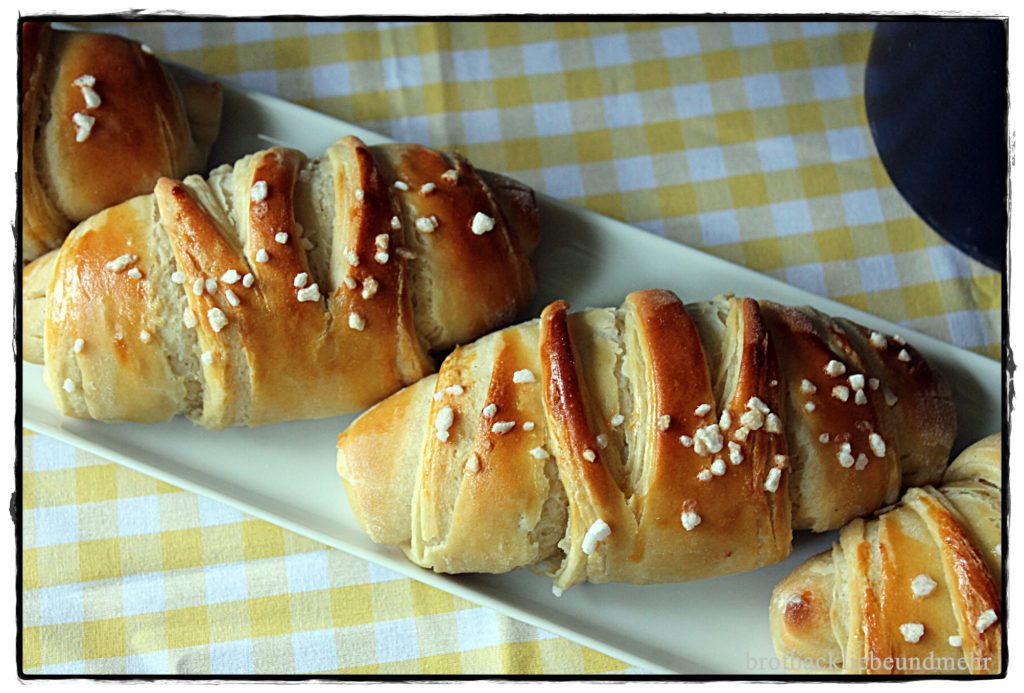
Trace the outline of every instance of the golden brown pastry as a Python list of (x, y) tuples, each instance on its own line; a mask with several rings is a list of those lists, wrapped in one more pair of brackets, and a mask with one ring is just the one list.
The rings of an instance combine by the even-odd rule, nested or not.
[(792, 670), (808, 673), (895, 674), (1000, 673), (1001, 661), (1001, 435), (997, 433), (969, 447), (950, 465), (939, 488), (928, 486), (910, 489), (897, 506), (870, 520), (857, 519), (842, 529), (834, 548), (807, 561), (776, 586), (771, 603), (770, 620), (776, 651)]
[[(650, 290), (630, 294), (620, 309), (595, 309), (569, 315), (564, 301), (547, 306), (540, 320), (505, 329), (454, 351), (438, 373), (385, 400), (360, 417), (338, 439), (338, 468), (356, 517), (373, 541), (400, 546), (414, 563), (441, 572), (500, 572), (535, 564), (555, 577), (556, 592), (582, 581), (647, 583), (688, 580), (749, 570), (783, 559), (790, 551), (792, 529), (827, 530), (897, 499), (906, 458), (937, 475), (955, 434), (952, 403), (944, 381), (901, 339), (868, 332), (866, 341), (848, 338), (854, 325), (833, 320), (809, 308), (794, 309), (744, 298), (725, 297), (686, 306), (670, 291)], [(916, 395), (934, 397), (935, 414), (946, 418), (947, 428), (906, 418), (920, 413), (909, 401)], [(897, 436), (895, 428), (917, 426), (930, 433)]]
[(25, 358), (45, 361), (44, 376), (62, 414), (108, 421), (159, 422), (181, 413), (209, 428), (331, 416), (365, 407), (434, 370), (431, 351), (443, 350), (514, 320), (535, 290), (529, 257), (538, 241), (538, 217), (532, 190), (505, 178), (475, 169), (464, 159), (415, 145), (368, 146), (347, 136), (316, 160), (290, 149), (272, 148), (213, 171), (210, 178), (160, 179), (154, 194), (137, 197), (80, 223), (61, 249), (30, 264), (24, 275)]
[(24, 22), (21, 27), (22, 191), (22, 236), (24, 260), (31, 260), (58, 246), (76, 222), (131, 197), (150, 192), (158, 176), (180, 177), (203, 168), (219, 127), (222, 101), (221, 86), (182, 76), (173, 77), (145, 46), (118, 36), (86, 32), (53, 31), (46, 22)]

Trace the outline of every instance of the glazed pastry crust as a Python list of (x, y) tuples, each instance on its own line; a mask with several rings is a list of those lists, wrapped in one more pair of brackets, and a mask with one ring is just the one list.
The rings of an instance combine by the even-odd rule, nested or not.
[[(528, 259), (538, 240), (536, 206), (530, 189), (497, 175), (477, 172), (464, 160), (415, 145), (369, 146), (350, 136), (333, 145), (322, 158), (310, 160), (295, 150), (276, 148), (253, 154), (204, 178), (160, 179), (153, 195), (140, 196), (91, 217), (75, 230), (59, 252), (31, 264), (25, 273), (25, 355), (31, 360), (43, 343), (44, 376), (62, 414), (105, 421), (156, 422), (181, 414), (210, 429), (332, 416), (368, 406), (434, 370), (431, 353), (471, 339), (512, 320), (531, 299), (535, 284)], [(472, 230), (477, 212), (489, 219), (493, 228), (481, 234)], [(427, 195), (412, 186), (433, 175), (437, 187)], [(435, 219), (438, 227), (428, 234), (416, 228), (419, 219)], [(459, 172), (457, 179), (441, 177), (449, 169)]]
[[(441, 572), (501, 572), (528, 565), (551, 573), (558, 591), (581, 582), (673, 582), (747, 571), (782, 560), (789, 554), (793, 529), (829, 530), (895, 500), (900, 487), (902, 451), (888, 427), (900, 403), (889, 403), (868, 378), (900, 378), (899, 371), (880, 373), (844, 340), (840, 324), (809, 308), (791, 308), (728, 296), (686, 306), (670, 291), (650, 290), (631, 293), (619, 309), (591, 309), (570, 315), (566, 302), (549, 304), (538, 320), (502, 330), (456, 350), (443, 364), (438, 375), (376, 405), (338, 438), (338, 467), (356, 517), (374, 541), (400, 546), (414, 563)], [(840, 402), (830, 390), (840, 383), (863, 394)], [(805, 392), (803, 380), (818, 382), (816, 393)], [(844, 445), (850, 448), (849, 465), (842, 464)], [(829, 362), (845, 363), (841, 376)]]
[[(833, 666), (819, 670), (833, 673), (902, 674), (956, 673), (989, 674), (1001, 672), (1002, 631), (999, 583), (1001, 579), (1001, 435), (996, 433), (969, 447), (948, 468), (939, 487), (910, 488), (899, 504), (871, 520), (858, 519), (843, 528), (834, 550), (815, 556), (784, 579), (774, 590), (770, 611), (772, 634), (778, 656), (791, 661), (829, 661)], [(914, 643), (900, 629), (909, 625), (922, 625), (924, 634)], [(997, 619), (986, 627), (982, 615), (990, 611)], [(915, 579), (926, 585), (915, 590)]]
[[(31, 260), (60, 245), (75, 223), (131, 197), (150, 192), (159, 176), (180, 177), (203, 168), (219, 127), (222, 104), (221, 85), (187, 77), (173, 78), (160, 61), (135, 42), (117, 36), (87, 32), (54, 31), (44, 22), (26, 22), (21, 26), (22, 192), (22, 235), (24, 260)], [(90, 108), (76, 80), (86, 75), (95, 79), (94, 91), (101, 99), (100, 105)], [(77, 141), (76, 112), (96, 119), (85, 140)]]

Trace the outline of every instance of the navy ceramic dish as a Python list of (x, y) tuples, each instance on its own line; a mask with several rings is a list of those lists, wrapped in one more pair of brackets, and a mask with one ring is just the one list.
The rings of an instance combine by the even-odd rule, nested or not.
[(868, 119), (879, 154), (896, 188), (926, 223), (954, 246), (995, 270), (1003, 271), (1007, 240), (1007, 51), (1005, 23), (997, 20), (880, 21), (873, 38), (865, 76), (865, 96)]

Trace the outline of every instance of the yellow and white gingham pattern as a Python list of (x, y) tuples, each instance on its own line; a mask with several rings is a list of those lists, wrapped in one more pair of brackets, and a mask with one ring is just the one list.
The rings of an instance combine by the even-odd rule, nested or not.
[[(154, 22), (86, 25), (143, 40), (159, 54), (245, 87), (283, 97), (402, 140), (457, 147), (483, 168), (505, 172), (547, 192), (990, 356), (997, 356), (1001, 337), (1000, 277), (949, 246), (919, 219), (891, 185), (866, 125), (862, 86), (873, 23), (379, 23)], [(27, 673), (503, 673), (596, 674), (634, 672), (629, 666), (192, 495), (39, 436), (27, 437), (24, 461), (24, 667)]]
[(23, 478), (23, 668), (29, 674), (421, 674), (566, 673), (601, 674), (634, 672), (621, 662), (325, 546), (201, 496), (184, 491), (45, 437), (26, 433)]

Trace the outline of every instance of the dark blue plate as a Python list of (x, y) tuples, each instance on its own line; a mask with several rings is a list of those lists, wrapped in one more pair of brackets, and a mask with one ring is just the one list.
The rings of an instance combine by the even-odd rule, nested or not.
[(1007, 239), (1007, 51), (1005, 23), (998, 20), (881, 21), (874, 34), (865, 76), (865, 98), (869, 123), (879, 154), (896, 188), (927, 224), (957, 248), (999, 272), (1004, 268)]

